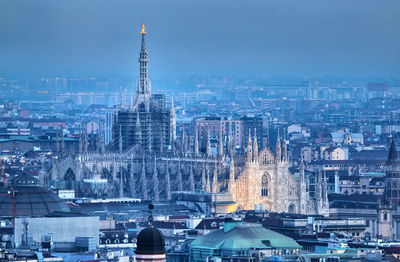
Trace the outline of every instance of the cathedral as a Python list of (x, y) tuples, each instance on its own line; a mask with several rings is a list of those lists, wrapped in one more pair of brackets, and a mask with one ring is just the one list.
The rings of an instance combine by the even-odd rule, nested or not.
[(254, 143), (251, 139), (250, 134), (248, 140), (246, 161), (239, 175), (235, 175), (234, 157), (231, 155), (230, 166), (230, 172), (227, 190), (228, 193), (232, 194), (234, 200), (237, 204), (237, 209), (245, 210), (254, 209), (267, 210), (271, 212), (286, 213), (311, 214), (329, 215), (329, 205), (328, 203), (326, 178), (319, 174), (317, 188), (317, 196), (315, 200), (310, 197), (308, 192), (307, 179), (305, 175), (304, 165), (301, 164), (299, 176), (297, 177), (290, 173), (287, 155), (287, 145), (284, 135), (282, 146), (281, 145), (278, 129), (278, 133), (275, 154), (273, 154), (268, 146), (264, 148), (261, 152), (258, 152), (257, 136), (254, 134)]
[(139, 55), (140, 73), (135, 100), (131, 96), (129, 105), (128, 106), (121, 92), (121, 106), (116, 110), (113, 121), (112, 135), (113, 139), (113, 148), (121, 152), (133, 147), (140, 148), (147, 151), (162, 152), (171, 148), (171, 144), (175, 139), (175, 115), (172, 101), (170, 110), (166, 108), (165, 96), (162, 94), (151, 94), (151, 83), (148, 77), (148, 63), (149, 61), (145, 43), (145, 36), (146, 34), (144, 25), (143, 24), (141, 34), (142, 38), (140, 56)]
[[(308, 183), (309, 177), (305, 175), (305, 168), (302, 164), (298, 176), (289, 172), (289, 164), (287, 156), (287, 145), (284, 133), (282, 144), (278, 129), (277, 145), (274, 151), (270, 149), (268, 141), (259, 151), (255, 130), (249, 130), (247, 148), (240, 154), (236, 152), (233, 137), (218, 137), (218, 153), (212, 156), (210, 148), (210, 136), (206, 133), (201, 142), (198, 133), (191, 137), (192, 143), (188, 143), (190, 135), (183, 133), (179, 143), (176, 138), (176, 122), (173, 100), (167, 108), (164, 95), (151, 93), (151, 85), (148, 76), (148, 55), (145, 44), (145, 29), (142, 25), (141, 35), (142, 41), (139, 59), (140, 73), (135, 99), (131, 94), (130, 103), (126, 103), (121, 95), (121, 105), (116, 109), (113, 122), (113, 139), (109, 146), (105, 146), (103, 138), (90, 143), (86, 132), (80, 135), (79, 149), (77, 153), (62, 151), (49, 170), (42, 172), (44, 182), (66, 180), (76, 191), (77, 195), (89, 197), (138, 197), (143, 200), (162, 201), (171, 201), (171, 192), (204, 192), (204, 194), (230, 194), (236, 203), (236, 209), (243, 210), (263, 209), (273, 212), (283, 212), (327, 215), (329, 210), (326, 185), (326, 178), (318, 174), (317, 196), (313, 198), (309, 197)], [(201, 144), (205, 145), (205, 150), (198, 150)]]

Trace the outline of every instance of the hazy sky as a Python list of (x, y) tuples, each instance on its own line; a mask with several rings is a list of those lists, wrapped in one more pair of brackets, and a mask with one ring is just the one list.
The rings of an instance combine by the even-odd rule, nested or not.
[(400, 0), (242, 0), (141, 0), (0, 0), (0, 73), (47, 74), (117, 75), (134, 77), (138, 75), (138, 56), (140, 45), (140, 25), (143, 20), (147, 26), (147, 42), (150, 58), (150, 75), (155, 78), (184, 76), (192, 74), (207, 74), (269, 77), (277, 75), (316, 76), (326, 75), (347, 76), (357, 76), (400, 77)]

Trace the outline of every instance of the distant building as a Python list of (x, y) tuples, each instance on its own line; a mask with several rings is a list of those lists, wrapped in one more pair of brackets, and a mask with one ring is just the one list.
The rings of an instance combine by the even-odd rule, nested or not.
[(219, 229), (195, 239), (189, 246), (189, 251), (190, 261), (196, 262), (209, 261), (213, 258), (216, 259), (223, 259), (223, 261), (231, 261), (231, 259), (237, 259), (233, 261), (248, 261), (247, 258), (257, 258), (261, 261), (263, 258), (276, 257), (281, 257), (287, 259), (294, 258), (300, 254), (301, 247), (296, 241), (291, 238), (268, 229), (263, 228), (260, 224), (244, 224), (240, 222), (233, 221), (224, 223), (223, 229)]
[(329, 147), (323, 151), (324, 159), (325, 160), (348, 160), (348, 150), (347, 148), (333, 147)]
[[(195, 119), (195, 130), (200, 137), (201, 135), (203, 142), (208, 131), (209, 136), (218, 140), (218, 139), (222, 138), (223, 140), (232, 139), (234, 143), (236, 148), (241, 148), (242, 146), (244, 130), (243, 121), (238, 119), (224, 119), (220, 117), (206, 117), (202, 118)], [(223, 141), (224, 144), (228, 144), (227, 141)]]
[[(251, 134), (250, 134), (254, 141), (254, 135), (257, 135), (258, 149), (263, 149), (265, 145), (263, 144), (264, 136), (263, 124), (263, 120), (261, 117), (253, 116), (255, 117), (245, 116), (241, 118), (241, 119), (243, 123), (243, 141), (247, 141), (246, 140), (249, 136), (249, 131), (251, 131)], [(245, 142), (243, 146), (246, 146)]]
[(381, 98), (385, 97), (387, 96), (388, 88), (386, 83), (368, 83), (367, 88), (367, 95), (368, 99)]

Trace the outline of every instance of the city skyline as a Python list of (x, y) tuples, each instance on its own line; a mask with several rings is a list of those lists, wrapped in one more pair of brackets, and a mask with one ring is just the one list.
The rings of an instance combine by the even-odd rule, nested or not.
[(149, 33), (147, 46), (152, 49), (149, 76), (156, 79), (184, 77), (190, 75), (224, 75), (240, 77), (272, 77), (289, 76), (306, 78), (333, 76), (348, 78), (378, 78), (385, 79), (398, 78), (400, 71), (400, 54), (397, 48), (400, 44), (400, 34), (396, 28), (400, 21), (395, 12), (400, 6), (395, 0), (383, 5), (375, 1), (334, 1), (322, 2), (309, 0), (307, 4), (285, 1), (277, 3), (270, 1), (255, 1), (233, 4), (228, 1), (210, 2), (206, 1), (185, 3), (170, 0), (167, 4), (159, 1), (139, 2), (119, 1), (112, 4), (99, 0), (95, 5), (90, 1), (79, 1), (72, 5), (63, 1), (54, 2), (44, 1), (0, 2), (0, 32), (4, 40), (0, 44), (0, 74), (17, 74), (21, 76), (64, 75), (105, 76), (116, 76), (134, 78), (138, 75), (137, 52), (139, 48), (138, 34), (142, 21), (146, 24)]

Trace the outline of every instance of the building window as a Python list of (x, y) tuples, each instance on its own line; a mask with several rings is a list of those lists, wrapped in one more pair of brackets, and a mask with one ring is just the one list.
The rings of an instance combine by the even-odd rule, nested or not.
[(265, 175), (264, 174), (262, 178), (261, 189), (261, 195), (264, 196), (268, 196), (268, 177)]

